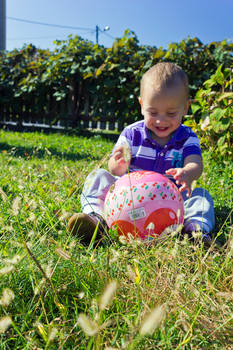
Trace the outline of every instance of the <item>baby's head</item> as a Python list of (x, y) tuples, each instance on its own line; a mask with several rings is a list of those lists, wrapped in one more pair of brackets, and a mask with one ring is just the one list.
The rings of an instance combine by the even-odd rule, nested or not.
[(174, 89), (179, 88), (180, 93), (184, 93), (184, 98), (188, 99), (189, 94), (189, 90), (188, 79), (186, 73), (177, 65), (173, 63), (167, 62), (161, 62), (151, 67), (143, 76), (141, 82), (140, 90), (140, 94), (141, 98), (147, 93), (148, 89), (152, 89), (153, 91), (158, 93), (162, 93), (169, 89)]
[(140, 89), (140, 100), (142, 113), (145, 119), (146, 126), (151, 132), (153, 138), (162, 145), (166, 144), (171, 138), (173, 133), (180, 125), (183, 117), (187, 112), (189, 104), (188, 97), (189, 93), (188, 80), (186, 73), (181, 68), (175, 64), (167, 62), (159, 63), (150, 68), (142, 77)]

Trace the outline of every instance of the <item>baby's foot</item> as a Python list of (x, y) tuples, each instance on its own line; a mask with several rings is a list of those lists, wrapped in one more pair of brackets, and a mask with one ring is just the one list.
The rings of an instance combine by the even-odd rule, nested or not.
[(74, 235), (77, 235), (80, 239), (80, 241), (84, 244), (89, 244), (95, 231), (97, 225), (99, 221), (99, 224), (96, 239), (98, 241), (102, 238), (104, 231), (104, 221), (102, 217), (101, 217), (97, 214), (93, 213), (89, 214), (81, 213), (76, 213), (69, 219), (68, 224), (69, 231)]

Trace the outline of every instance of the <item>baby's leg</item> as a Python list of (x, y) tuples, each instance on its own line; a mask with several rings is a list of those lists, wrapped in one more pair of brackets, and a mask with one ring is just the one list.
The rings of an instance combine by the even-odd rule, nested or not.
[(97, 232), (96, 241), (99, 242), (103, 237), (106, 230), (106, 224), (103, 217), (104, 202), (107, 193), (112, 184), (118, 179), (110, 174), (110, 173), (103, 169), (99, 169), (90, 173), (87, 178), (84, 184), (83, 190), (81, 196), (81, 201), (82, 213), (76, 213), (69, 219), (68, 226), (71, 233), (75, 235), (79, 236), (81, 242), (85, 244), (89, 244), (95, 231), (97, 225), (98, 223), (98, 228)]
[(187, 198), (185, 193), (182, 193), (184, 201), (185, 214), (184, 219), (184, 226), (182, 232), (183, 234), (187, 234), (192, 240), (193, 236), (193, 232), (202, 231), (202, 241), (205, 248), (209, 248), (212, 243), (212, 236), (211, 232), (214, 227), (215, 223), (215, 219), (213, 201), (209, 193), (205, 190), (201, 188), (197, 188), (192, 192), (191, 197)]
[(215, 219), (213, 202), (212, 198), (209, 193), (205, 189), (199, 188), (195, 188), (190, 197), (186, 197), (186, 193), (183, 193), (184, 205), (185, 210), (184, 225), (185, 227), (189, 223), (194, 222), (200, 225), (200, 229), (204, 232), (211, 232), (214, 227), (215, 223)]
[(99, 169), (93, 171), (87, 176), (80, 199), (81, 201), (82, 212), (87, 214), (94, 213), (98, 214), (102, 216), (104, 207), (104, 201), (107, 193), (112, 184), (118, 179), (107, 171), (103, 169)]

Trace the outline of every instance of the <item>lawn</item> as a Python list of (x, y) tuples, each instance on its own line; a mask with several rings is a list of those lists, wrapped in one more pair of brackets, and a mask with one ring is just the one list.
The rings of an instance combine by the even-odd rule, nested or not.
[(92, 243), (88, 248), (81, 245), (77, 239), (68, 232), (67, 221), (71, 214), (80, 210), (79, 198), (84, 180), (89, 172), (96, 167), (105, 167), (114, 142), (96, 134), (88, 137), (74, 135), (31, 133), (21, 133), (0, 131), (0, 234), (1, 238), (0, 257), (0, 349), (55, 349), (192, 349), (233, 349), (233, 241), (232, 218), (233, 164), (204, 150), (205, 171), (197, 184), (206, 188), (214, 198), (216, 214), (216, 225), (215, 232), (217, 244), (207, 251), (201, 245), (179, 240), (174, 233), (165, 241), (150, 248), (137, 242), (126, 244), (110, 235), (103, 246), (94, 248)]

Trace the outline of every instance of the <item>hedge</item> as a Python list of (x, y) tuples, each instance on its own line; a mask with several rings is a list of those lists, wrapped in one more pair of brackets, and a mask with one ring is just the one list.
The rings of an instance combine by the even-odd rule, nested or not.
[(187, 38), (178, 43), (170, 43), (167, 50), (161, 47), (140, 45), (135, 33), (127, 29), (122, 37), (115, 39), (112, 48), (103, 47), (77, 36), (69, 36), (67, 40), (61, 41), (57, 40), (54, 51), (39, 49), (32, 45), (24, 46), (21, 50), (16, 49), (9, 52), (1, 52), (0, 57), (0, 119), (6, 118), (8, 114), (19, 123), (24, 119), (47, 121), (51, 124), (60, 120), (66, 125), (76, 127), (80, 119), (89, 118), (95, 122), (102, 117), (112, 122), (117, 121), (121, 124), (135, 121), (141, 118), (138, 101), (140, 80), (143, 73), (154, 64), (161, 61), (175, 62), (183, 68), (189, 76), (191, 96), (193, 98), (205, 80), (209, 79), (221, 64), (223, 68), (232, 67), (232, 53), (233, 45), (225, 40), (204, 45), (198, 38)]

